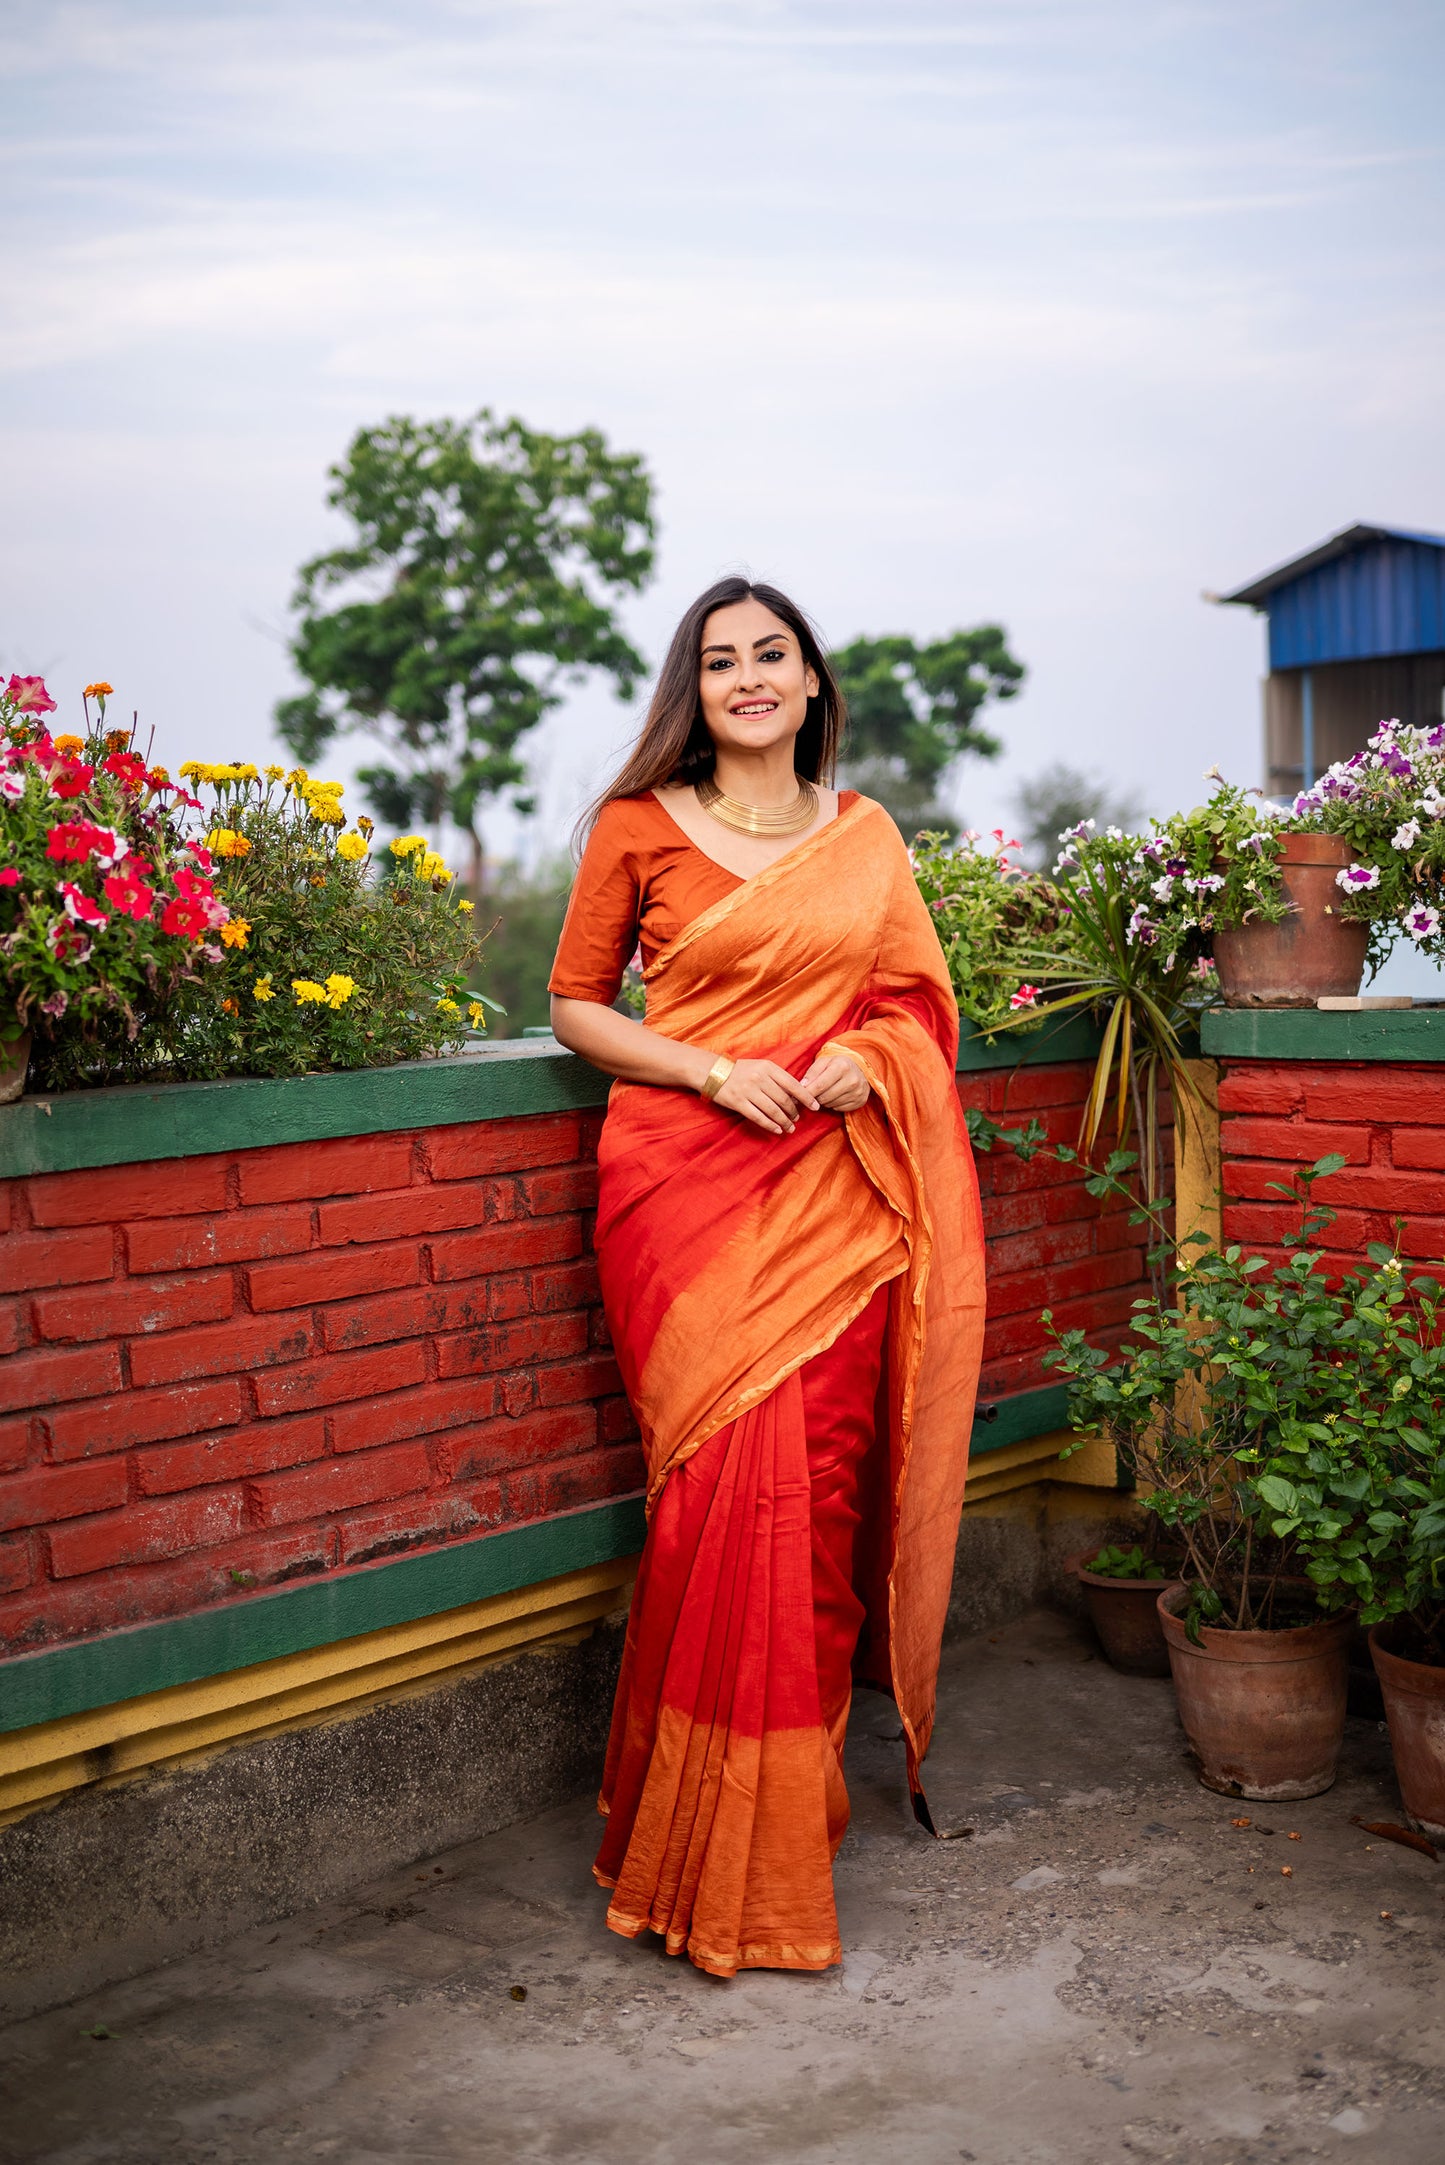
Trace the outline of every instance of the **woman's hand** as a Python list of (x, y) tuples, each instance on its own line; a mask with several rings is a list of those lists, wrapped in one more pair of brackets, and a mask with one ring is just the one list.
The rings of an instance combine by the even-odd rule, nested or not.
[(816, 1060), (797, 1086), (810, 1094), (820, 1108), (840, 1114), (859, 1111), (868, 1102), (871, 1092), (865, 1076), (855, 1062), (845, 1056), (834, 1054)]
[(775, 1134), (792, 1134), (801, 1110), (819, 1110), (821, 1102), (806, 1081), (800, 1082), (781, 1066), (769, 1060), (738, 1059), (711, 1102)]

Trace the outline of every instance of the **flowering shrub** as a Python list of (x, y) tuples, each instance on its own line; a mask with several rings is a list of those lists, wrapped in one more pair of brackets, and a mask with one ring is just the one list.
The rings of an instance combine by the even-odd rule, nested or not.
[(195, 1077), (240, 1073), (270, 1076), (387, 1064), (455, 1050), (484, 1020), (485, 1001), (467, 991), (467, 977), (481, 951), (468, 901), (456, 897), (452, 873), (421, 835), (401, 836), (389, 846), (378, 874), (372, 860), (372, 823), (364, 817), (346, 831), (342, 784), (317, 781), (301, 768), (191, 762), (180, 771), (210, 798), (206, 843), (230, 918), (222, 930), (223, 961), (204, 989), (177, 1003), (164, 1032), (164, 1055), (173, 1073)]
[(1064, 848), (1055, 871), (1066, 876), (1105, 850), (1116, 859), (1132, 898), (1127, 933), (1130, 943), (1157, 950), (1162, 976), (1171, 975), (1180, 959), (1192, 964), (1205, 987), (1213, 987), (1212, 951), (1214, 930), (1258, 919), (1277, 922), (1286, 912), (1279, 872), (1281, 815), (1272, 815), (1258, 793), (1225, 783), (1214, 767), (1204, 777), (1219, 784), (1206, 804), (1151, 824), (1150, 834), (1132, 839), (1113, 829), (1098, 838), (1082, 827), (1061, 838)]
[(1293, 826), (1345, 836), (1352, 846), (1353, 862), (1338, 875), (1344, 915), (1365, 920), (1371, 927), (1369, 962), (1377, 970), (1401, 930), (1432, 959), (1445, 959), (1445, 723), (1422, 729), (1383, 720), (1363, 751), (1331, 767), (1312, 788), (1295, 798)]
[(981, 1028), (992, 1029), (1013, 1015), (1024, 1028), (1043, 1014), (1033, 1015), (1040, 989), (1025, 982), (1024, 956), (1056, 944), (1067, 919), (1067, 903), (1056, 885), (1041, 875), (1027, 873), (1009, 854), (1019, 846), (997, 828), (986, 838), (971, 830), (957, 847), (938, 834), (921, 833), (910, 853), (918, 886), (935, 919), (961, 1012)]
[(0, 1041), (34, 1032), (32, 1060), (42, 1082), (60, 1088), (96, 1065), (127, 1070), (141, 1055), (143, 1035), (185, 984), (199, 989), (223, 961), (230, 912), (215, 888), (211, 853), (186, 835), (182, 822), (194, 799), (134, 751), (130, 731), (105, 729), (107, 683), (85, 688), (85, 733), (51, 735), (46, 719), (56, 708), (41, 678), (12, 676), (0, 693)]

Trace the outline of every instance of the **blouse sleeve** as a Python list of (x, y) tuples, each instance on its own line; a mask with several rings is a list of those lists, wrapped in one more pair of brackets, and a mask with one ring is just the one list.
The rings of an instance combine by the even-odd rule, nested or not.
[(623, 974), (638, 945), (641, 892), (637, 855), (630, 845), (624, 806), (613, 802), (604, 808), (590, 836), (575, 878), (548, 987), (554, 995), (610, 1005), (618, 995)]

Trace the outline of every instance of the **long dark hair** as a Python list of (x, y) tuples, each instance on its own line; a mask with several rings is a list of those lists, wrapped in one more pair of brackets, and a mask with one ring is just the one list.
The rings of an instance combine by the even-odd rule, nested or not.
[(795, 770), (810, 781), (832, 784), (845, 717), (844, 698), (813, 625), (799, 607), (775, 587), (734, 575), (718, 580), (691, 604), (678, 624), (659, 674), (639, 738), (614, 780), (587, 808), (577, 826), (577, 841), (584, 841), (604, 806), (617, 799), (639, 796), (660, 785), (695, 782), (713, 770), (715, 750), (702, 715), (699, 687), (700, 655), (705, 622), (714, 611), (753, 598), (777, 615), (797, 638), (804, 663), (816, 673), (820, 690), (808, 700), (806, 717), (795, 742)]

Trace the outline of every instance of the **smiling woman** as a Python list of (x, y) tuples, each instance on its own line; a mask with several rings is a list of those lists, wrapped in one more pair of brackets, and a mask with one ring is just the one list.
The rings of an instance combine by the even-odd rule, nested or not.
[[(830, 787), (843, 703), (808, 619), (777, 590), (734, 578), (700, 596), (678, 627), (638, 744), (594, 816), (550, 982), (559, 1039), (618, 1079), (601, 1141), (597, 1245), (609, 1325), (648, 1457), (650, 1525), (616, 1704), (602, 1800), (608, 1823), (595, 1871), (613, 1893), (607, 1921), (629, 1937), (649, 1929), (715, 1975), (758, 1966), (821, 1970), (841, 1957), (830, 1867), (849, 1818), (841, 1761), (854, 1677), (893, 1693), (902, 1717), (915, 1809), (928, 1826), (918, 1767), (928, 1746), (983, 1327), (982, 1234), (975, 1178), (953, 1084), (958, 1020), (942, 955), (894, 822), (871, 800)], [(624, 966), (640, 944), (648, 1004), (640, 1024), (613, 1010)]]

